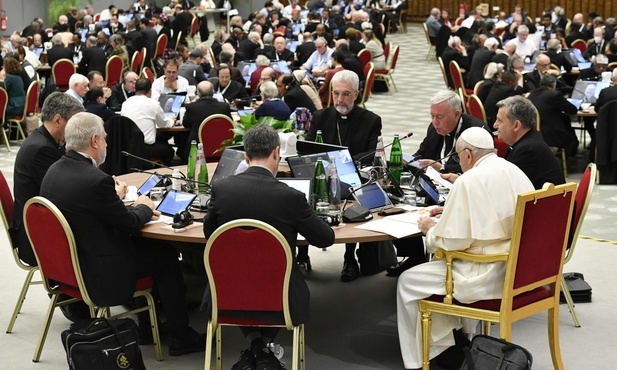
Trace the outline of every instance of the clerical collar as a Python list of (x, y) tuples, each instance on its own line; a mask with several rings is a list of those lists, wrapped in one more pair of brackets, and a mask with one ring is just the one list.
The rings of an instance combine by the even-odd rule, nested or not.
[(77, 153), (83, 156), (88, 159), (90, 159), (94, 167), (98, 167), (98, 166), (96, 162), (91, 156), (86, 153), (77, 151)]

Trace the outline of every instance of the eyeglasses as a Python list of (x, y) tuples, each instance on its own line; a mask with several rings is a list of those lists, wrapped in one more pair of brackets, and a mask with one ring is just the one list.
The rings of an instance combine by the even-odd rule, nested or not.
[(342, 92), (334, 91), (331, 93), (336, 97), (342, 96), (346, 98), (351, 97), (353, 93), (354, 92), (346, 91)]
[(451, 155), (452, 158), (454, 162), (459, 163), (460, 161), (460, 153), (464, 152), (466, 150), (470, 150), (469, 148), (465, 148), (459, 152), (456, 152)]

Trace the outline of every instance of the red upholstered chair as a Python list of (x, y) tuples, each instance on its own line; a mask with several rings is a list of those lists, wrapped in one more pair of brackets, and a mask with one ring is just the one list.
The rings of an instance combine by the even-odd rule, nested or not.
[(497, 155), (502, 158), (505, 158), (508, 148), (509, 150), (509, 146), (507, 143), (495, 136), (494, 139), (494, 143), (495, 147), (497, 150)]
[(8, 120), (9, 124), (8, 123), (9, 133), (12, 129), (16, 129), (19, 133), (23, 140), (25, 140), (26, 136), (22, 126), (25, 122), (26, 117), (32, 116), (37, 114), (38, 101), (40, 89), (38, 80), (31, 83), (27, 90), (26, 95), (26, 103), (24, 106), (24, 110), (21, 115), (14, 116)]
[(468, 97), (467, 102), (467, 113), (481, 120), (487, 124), (487, 120), (485, 110), (481, 101), (476, 95), (473, 94)]
[(156, 47), (156, 48), (153, 59), (155, 60), (163, 57), (167, 43), (168, 43), (168, 36), (165, 34), (160, 34), (157, 40)]
[(222, 153), (223, 152), (219, 150), (223, 141), (233, 138), (234, 134), (232, 130), (234, 126), (232, 119), (225, 115), (220, 114), (216, 114), (208, 117), (201, 122), (199, 129), (199, 139), (203, 146), (204, 154), (207, 161), (218, 161)]
[[(283, 327), (293, 332), (292, 370), (305, 369), (304, 348), (304, 324), (293, 325), (289, 308), (289, 284), (292, 267), (292, 256), (290, 247), (280, 232), (264, 222), (250, 219), (239, 219), (220, 226), (208, 239), (204, 255), (204, 262), (210, 286), (212, 306), (212, 314), (208, 322), (205, 361), (205, 369), (210, 369), (213, 336), (216, 336), (216, 347), (217, 369), (222, 369), (222, 326), (260, 326)], [(280, 322), (270, 322), (224, 316), (219, 315), (219, 310), (250, 311), (264, 311), (280, 313), (281, 317)]]
[[(556, 186), (546, 183), (542, 189), (518, 195), (509, 253), (481, 255), (457, 251), (438, 251), (435, 255), (446, 260), (447, 271), (445, 279), (446, 296), (432, 296), (419, 302), (419, 307), (422, 317), (423, 370), (429, 370), (429, 359), (431, 324), (431, 313), (437, 313), (482, 320), (485, 334), (490, 334), (490, 322), (499, 323), (499, 338), (511, 341), (512, 323), (544, 311), (548, 311), (548, 337), (552, 361), (555, 369), (563, 370), (564, 366), (561, 357), (559, 341), (559, 313), (560, 287), (562, 279), (562, 270), (569, 232), (576, 185), (572, 183)], [(506, 271), (502, 299), (483, 300), (468, 304), (462, 304), (453, 297), (453, 288), (456, 283), (453, 279), (452, 266), (454, 259), (472, 261), (478, 263), (490, 263), (501, 262), (506, 263)]]
[(171, 37), (175, 37), (174, 50), (178, 50), (177, 49), (182, 40), (182, 37), (183, 33), (184, 32), (180, 31), (177, 33), (178, 34)]
[(372, 62), (369, 62), (365, 68), (364, 67), (365, 81), (364, 88), (362, 92), (362, 96), (359, 105), (366, 109), (365, 104), (370, 96), (373, 85), (374, 85), (375, 73), (374, 67)]
[(54, 79), (55, 83), (57, 87), (60, 91), (65, 91), (69, 89), (69, 80), (72, 75), (76, 73), (76, 69), (75, 65), (72, 60), (66, 59), (60, 59), (53, 64), (52, 69), (52, 75)]
[(152, 84), (155, 80), (155, 78), (154, 74), (150, 68), (146, 67), (142, 68), (141, 77), (147, 78)]
[(18, 267), (26, 271), (27, 273), (25, 278), (8, 326), (6, 332), (7, 333), (11, 333), (17, 317), (20, 312), (26, 297), (28, 290), (31, 285), (41, 284), (43, 281), (33, 281), (33, 276), (36, 271), (38, 271), (38, 267), (25, 264), (21, 261), (17, 253), (17, 250), (13, 248), (11, 238), (8, 231), (12, 218), (12, 213), (14, 205), (14, 200), (12, 196), (11, 191), (2, 172), (0, 170), (0, 208), (4, 229), (10, 247), (15, 261)]
[(398, 58), (399, 52), (399, 46), (394, 46), (394, 48), (392, 51), (392, 55), (391, 59), (388, 64), (387, 69), (383, 70), (375, 70), (375, 78), (386, 82), (389, 92), (392, 93), (390, 87), (390, 80), (394, 88), (397, 93), (398, 91), (393, 78), (393, 74), (395, 70)]
[(383, 48), (384, 52), (383, 52), (386, 63), (388, 63), (388, 59), (389, 57), (392, 44), (390, 42), (386, 42)]
[(460, 67), (457, 62), (453, 60), (449, 65), (449, 69), (451, 77), (455, 90), (461, 88), (464, 94), (465, 99), (464, 104), (470, 95), (473, 94), (473, 89), (464, 87), (465, 85)]
[[(109, 308), (97, 306), (91, 299), (82, 275), (76, 243), (71, 229), (66, 219), (55, 205), (45, 198), (38, 196), (27, 201), (24, 210), (24, 222), (28, 236), (36, 256), (45, 289), (50, 293), (51, 297), (45, 320), (33, 358), (33, 362), (39, 361), (43, 347), (53, 316), (56, 307), (82, 300), (89, 306), (92, 314), (98, 317), (106, 317), (109, 313)], [(155, 357), (159, 362), (163, 359), (154, 302), (151, 292), (153, 282), (151, 277), (137, 279), (134, 297), (144, 297), (147, 302), (147, 306), (111, 316), (110, 320), (144, 311), (149, 311), (155, 348)], [(59, 303), (58, 298), (61, 293), (73, 298)]]
[[(3, 124), (0, 128), (2, 132), (4, 141), (9, 153), (11, 151), (8, 137), (5, 130), (4, 125), (6, 118), (6, 110), (8, 103), (8, 94), (4, 88), (0, 87), (0, 124)], [(8, 129), (8, 123), (7, 126)]]
[(587, 48), (587, 43), (585, 40), (581, 39), (576, 39), (571, 43), (571, 47), (574, 48), (578, 49), (582, 52), (580, 53), (585, 53), (585, 52)]
[(363, 49), (358, 53), (358, 57), (360, 60), (362, 68), (364, 69), (368, 63), (372, 61), (372, 56), (371, 52), (367, 49)]
[(119, 56), (115, 55), (110, 57), (107, 61), (106, 65), (105, 82), (107, 87), (112, 87), (120, 84), (122, 77), (123, 61)]
[(195, 16), (193, 16), (193, 18), (191, 22), (190, 30), (190, 34), (189, 35), (195, 46), (195, 37), (198, 33), (199, 25), (199, 18)]
[[(595, 182), (597, 171), (595, 163), (590, 163), (586, 169), (576, 189), (575, 203), (570, 231), (569, 244), (566, 253), (564, 264), (570, 261), (573, 255), (581, 227), (590, 202)], [(581, 327), (574, 309), (574, 304), (564, 278), (562, 276), (562, 290), (564, 295), (574, 322), (576, 327)]]
[(144, 47), (139, 51), (134, 53), (132, 59), (130, 67), (130, 70), (138, 75), (139, 75), (141, 70), (143, 67), (145, 59), (146, 52), (146, 48)]
[(216, 68), (217, 64), (217, 62), (213, 51), (211, 47), (208, 48), (208, 54), (209, 52), (211, 66), (214, 68)]

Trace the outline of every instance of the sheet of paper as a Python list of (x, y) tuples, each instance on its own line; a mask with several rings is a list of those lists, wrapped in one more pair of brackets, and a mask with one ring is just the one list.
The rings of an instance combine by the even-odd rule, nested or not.
[(417, 225), (409, 222), (403, 222), (392, 219), (389, 217), (387, 217), (382, 219), (368, 222), (355, 227), (357, 228), (372, 231), (378, 232), (390, 235), (396, 238), (403, 238), (410, 235), (420, 232)]
[(442, 178), (439, 172), (432, 167), (430, 166), (426, 168), (426, 175), (435, 183), (444, 187), (444, 188), (451, 189), (453, 185), (452, 183)]

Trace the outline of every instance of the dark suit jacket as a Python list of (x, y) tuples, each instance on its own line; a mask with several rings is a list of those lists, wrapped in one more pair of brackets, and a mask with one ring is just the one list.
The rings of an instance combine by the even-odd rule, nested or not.
[(564, 55), (563, 53), (556, 53), (556, 52), (552, 50), (547, 50), (546, 54), (550, 59), (551, 63), (561, 68), (562, 66), (569, 73), (572, 69), (572, 65)]
[[(279, 231), (286, 239), (291, 249), (295, 260), (295, 249), (298, 233), (304, 236), (310, 244), (319, 247), (328, 247), (334, 242), (334, 233), (331, 228), (318, 218), (313, 212), (302, 193), (276, 180), (270, 171), (262, 167), (253, 166), (243, 173), (220, 180), (213, 187), (207, 215), (204, 220), (204, 234), (208, 237), (222, 224), (240, 218), (247, 218), (256, 219), (267, 223)], [(310, 293), (297, 265), (293, 262), (289, 290), (289, 296), (291, 316), (294, 323), (304, 323), (310, 318), (309, 307)], [(251, 203), (247, 204), (245, 195), (251, 193)]]
[(601, 91), (595, 104), (594, 104), (596, 113), (597, 112), (601, 111), (600, 110), (606, 103), (617, 100), (617, 85), (613, 86), (602, 90)]
[(129, 41), (133, 46), (132, 50), (127, 47), (129, 60), (130, 61), (134, 53), (142, 50), (142, 48), (146, 47), (146, 42), (142, 33), (138, 30), (133, 30), (125, 34), (126, 36), (128, 45)]
[(155, 53), (156, 44), (158, 37), (157, 31), (149, 27), (140, 30), (141, 33), (145, 42), (145, 47), (147, 48), (146, 61), (150, 61)]
[(264, 102), (255, 110), (254, 114), (257, 119), (267, 116), (271, 116), (280, 121), (288, 120), (291, 114), (290, 110), (287, 104), (281, 100), (268, 100)]
[[(374, 113), (355, 105), (351, 112), (350, 111), (344, 120), (335, 108), (331, 107), (316, 111), (313, 116), (309, 133), (308, 132), (306, 139), (314, 142), (317, 130), (321, 130), (324, 142), (330, 144), (347, 146), (355, 162), (356, 161), (375, 150), (378, 138), (381, 134), (382, 122), (380, 117)], [(372, 163), (374, 157), (370, 155), (363, 159), (363, 163)]]
[(506, 159), (515, 164), (524, 172), (533, 184), (536, 189), (541, 189), (545, 182), (550, 182), (556, 185), (565, 183), (564, 175), (557, 158), (553, 154), (552, 150), (548, 146), (544, 140), (541, 133), (537, 131), (530, 130), (518, 141), (512, 145), (506, 154)]
[(601, 75), (596, 72), (594, 67), (593, 65), (589, 68), (580, 70), (580, 73), (578, 79), (580, 80), (584, 80), (597, 81), (601, 80)]
[(524, 89), (519, 87), (515, 90), (511, 88), (505, 84), (501, 82), (496, 82), (492, 87), (484, 105), (487, 121), (492, 126), (495, 121), (498, 110), (496, 105), (499, 101), (509, 97), (517, 95), (521, 95), (525, 92)]
[(55, 62), (61, 59), (68, 59), (73, 62), (73, 53), (71, 49), (67, 47), (61, 46), (55, 46), (47, 50), (48, 64), (52, 67)]
[(193, 140), (199, 141), (198, 133), (199, 127), (203, 120), (212, 115), (217, 114), (223, 114), (231, 118), (231, 112), (228, 104), (219, 102), (211, 97), (203, 97), (198, 100), (186, 105), (186, 111), (183, 118), (183, 126), (191, 130), (188, 138), (187, 145)]
[[(115, 111), (120, 111), (122, 107), (122, 103), (128, 98), (134, 95), (135, 93), (124, 90), (123, 84), (119, 84), (110, 88), (111, 92), (111, 95), (107, 101), (107, 106), (111, 109)], [(124, 97), (126, 93), (126, 98)]]
[(502, 54), (497, 54), (493, 56), (491, 61), (496, 63), (500, 63), (504, 65), (504, 67), (505, 69), (507, 65), (507, 61), (509, 56), (505, 53), (500, 53)]
[(114, 179), (92, 165), (91, 160), (71, 150), (67, 155), (51, 166), (41, 185), (41, 195), (55, 204), (66, 218), (74, 234), (84, 279), (92, 299), (99, 306), (111, 306), (126, 303), (131, 299), (135, 288), (136, 274), (135, 268), (136, 262), (135, 251), (130, 240), (130, 233), (139, 229), (152, 218), (152, 210), (143, 204), (133, 207), (126, 207), (116, 193)]
[(104, 50), (97, 46), (93, 46), (82, 50), (82, 58), (79, 63), (78, 68), (80, 74), (86, 75), (90, 72), (94, 70), (99, 71), (104, 77), (106, 72), (106, 56)]
[[(423, 140), (414, 156), (421, 156), (422, 159), (428, 159), (437, 160), (442, 157), (442, 150), (444, 143), (444, 136), (438, 134), (433, 125), (429, 123), (426, 136)], [(470, 127), (482, 127), (491, 132), (484, 122), (468, 114), (462, 114), (460, 123), (461, 127), (458, 133), (455, 137), (455, 141), (463, 131)], [(445, 171), (460, 173), (462, 172), (461, 166), (450, 157), (445, 165)], [(452, 135), (456, 134), (457, 129), (455, 128), (451, 134)]]
[(492, 58), (496, 53), (483, 47), (477, 50), (474, 54), (469, 71), (468, 76), (468, 81), (467, 85), (469, 88), (473, 88), (477, 82), (484, 80), (484, 68), (487, 64), (491, 62)]
[(304, 64), (309, 58), (314, 51), (316, 50), (314, 42), (307, 42), (297, 46), (296, 51), (296, 56), (300, 64)]
[[(240, 83), (234, 80), (230, 80), (228, 87), (223, 94), (226, 100), (231, 103), (234, 99), (238, 99), (247, 98), (248, 94), (245, 89), (244, 84), (240, 84)], [(218, 79), (213, 82), (214, 90), (215, 92), (219, 91), (220, 85)], [(221, 91), (224, 89), (220, 89)]]
[(294, 54), (290, 50), (286, 49), (280, 54), (277, 53), (276, 49), (272, 49), (270, 53), (266, 55), (269, 59), (277, 61), (285, 61), (290, 62), (294, 60)]
[(560, 148), (572, 149), (578, 147), (578, 140), (570, 125), (570, 121), (569, 117), (563, 114), (571, 115), (576, 114), (577, 108), (565, 99), (562, 93), (556, 90), (550, 90), (545, 87), (540, 87), (529, 94), (528, 98), (534, 105), (539, 112), (540, 120), (540, 130), (544, 139), (548, 145)]
[[(449, 68), (449, 65), (452, 60), (455, 60), (458, 64), (460, 68), (469, 71), (470, 67), (470, 62), (468, 56), (463, 56), (462, 54), (458, 53), (450, 47), (446, 47), (443, 52), (442, 58), (450, 86), (452, 87), (454, 86), (452, 80)], [(463, 78), (466, 79), (466, 75), (467, 74), (463, 73)]]
[(251, 41), (247, 39), (241, 41), (237, 51), (243, 54), (245, 59), (242, 60), (254, 60), (256, 55), (256, 51), (259, 50), (259, 44), (254, 43)]
[(60, 147), (52, 137), (44, 125), (31, 133), (24, 142), (21, 147), (16, 156), (14, 168), (14, 193), (15, 203), (13, 211), (13, 218), (10, 228), (13, 244), (13, 246), (18, 248), (20, 258), (32, 266), (37, 264), (23, 225), (23, 208), (26, 202), (31, 198), (40, 194), (40, 188), (43, 178), (52, 164), (61, 158), (64, 153), (64, 147)]
[[(598, 54), (604, 54), (605, 52), (606, 43), (604, 39), (602, 39), (600, 44), (595, 43), (595, 41), (592, 41), (588, 46), (586, 50), (583, 54), (583, 56), (586, 60), (590, 60), (592, 56), (594, 56)], [(598, 46), (599, 48), (599, 53), (598, 50)]]
[(283, 99), (290, 109), (292, 113), (299, 107), (304, 107), (308, 109), (311, 113), (315, 113), (316, 109), (315, 105), (311, 99), (306, 93), (300, 86), (295, 86), (287, 92)]

